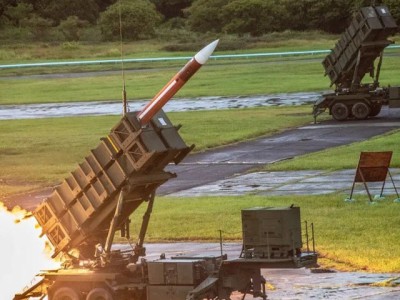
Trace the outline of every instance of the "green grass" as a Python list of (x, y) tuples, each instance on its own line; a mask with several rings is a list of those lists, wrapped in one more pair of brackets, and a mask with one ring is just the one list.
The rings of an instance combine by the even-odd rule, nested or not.
[[(288, 62), (280, 64), (274, 63), (265, 63), (261, 61), (239, 65), (232, 62), (225, 65), (213, 65), (213, 61), (205, 66), (178, 92), (177, 97), (218, 96), (263, 94), (301, 91), (320, 90), (327, 86), (327, 81), (322, 75), (320, 64), (307, 61)], [(44, 103), (59, 102), (103, 100), (120, 99), (122, 82), (120, 72), (118, 74), (76, 78), (26, 79), (6, 79), (0, 80), (0, 104)], [(126, 73), (126, 81), (128, 99), (151, 99), (169, 80), (180, 68), (175, 69), (149, 70), (138, 72)]]
[[(311, 56), (226, 59), (214, 59), (209, 61), (176, 96), (180, 97), (247, 95), (325, 90), (329, 88), (329, 80), (323, 76), (322, 60), (324, 55)], [(108, 65), (98, 65), (66, 67), (56, 67), (2, 70), (0, 80), (0, 104), (15, 104), (107, 100), (120, 100), (122, 81), (119, 63)], [(74, 42), (57, 44), (42, 43), (24, 44), (4, 44), (0, 46), (0, 64), (68, 60), (119, 59), (120, 44), (116, 43), (87, 44)], [(317, 32), (289, 32), (273, 33), (253, 40), (246, 37), (233, 39), (241, 43), (246, 42), (250, 44), (246, 49), (217, 51), (214, 54), (234, 54), (304, 50), (328, 49), (333, 47), (338, 37)], [(128, 99), (151, 99), (185, 63), (183, 60), (172, 62), (125, 63)], [(161, 49), (172, 41), (152, 40), (124, 44), (124, 53), (126, 58), (135, 58), (177, 56), (192, 56), (196, 50), (191, 51), (169, 52)], [(399, 53), (398, 48), (386, 51), (396, 56), (385, 56), (380, 84), (384, 85), (400, 83), (400, 62), (396, 57)], [(10, 75), (27, 75), (32, 74), (95, 71), (118, 70), (114, 73), (106, 73), (76, 78), (18, 78), (6, 77)], [(233, 36), (222, 36), (221, 43), (232, 42)], [(211, 41), (214, 36), (206, 38)]]
[[(221, 65), (218, 61), (211, 61), (206, 65), (177, 93), (176, 97), (219, 96), (248, 95), (325, 90), (329, 88), (329, 80), (323, 76), (323, 69), (318, 60), (292, 60), (273, 62), (259, 58), (240, 63), (234, 60), (230, 60)], [(0, 104), (46, 103), (59, 102), (109, 100), (116, 100), (121, 98), (122, 80), (120, 72), (112, 74), (102, 74), (88, 77), (70, 78), (6, 78), (0, 79)], [(126, 73), (126, 83), (128, 95), (128, 99), (151, 99), (169, 80), (180, 68), (166, 68), (168, 69), (145, 70)], [(385, 61), (382, 72), (381, 85), (400, 84), (400, 60), (395, 57), (388, 57)]]
[(389, 133), (361, 142), (353, 143), (349, 145), (332, 148), (314, 153), (304, 155), (296, 157), (290, 160), (281, 162), (267, 166), (268, 170), (330, 170), (353, 169), (357, 167), (358, 162), (361, 151), (393, 151), (391, 167), (400, 167), (400, 152), (399, 148), (400, 140), (400, 130), (395, 130)]
[[(29, 120), (14, 120), (0, 121), (0, 137), (2, 142), (0, 146), (0, 177), (3, 183), (10, 186), (19, 185), (24, 188), (28, 183), (37, 186), (51, 185), (59, 182), (89, 153), (89, 149), (96, 147), (100, 138), (108, 134), (110, 128), (117, 123), (119, 116), (99, 116), (95, 117), (82, 117), (56, 118)], [(175, 124), (182, 124), (181, 134), (188, 144), (196, 144), (197, 151), (266, 134), (271, 134), (287, 128), (304, 124), (310, 121), (309, 107), (304, 106), (300, 107), (282, 107), (228, 110), (218, 111), (199, 111), (168, 114)]]
[[(179, 57), (183, 56), (190, 57), (207, 42), (219, 38), (221, 43), (214, 54), (234, 54), (289, 51), (300, 50), (329, 49), (335, 42), (337, 36), (316, 32), (289, 32), (275, 33), (256, 38), (244, 37), (240, 38), (228, 35), (218, 36), (195, 37), (191, 33), (188, 41), (179, 35), (179, 40), (175, 40), (176, 37), (124, 43), (123, 48), (124, 58)], [(13, 64), (43, 62), (87, 60), (121, 59), (121, 47), (119, 42), (97, 43), (72, 42), (56, 43), (16, 43), (0, 43), (0, 64)], [(3, 69), (0, 76), (59, 73), (93, 71), (120, 70), (121, 63), (113, 64), (68, 66), (62, 66)], [(182, 61), (172, 61), (170, 62), (146, 62), (125, 63), (125, 68), (134, 70), (147, 69), (158, 69), (168, 67), (179, 69), (186, 62)], [(179, 45), (190, 45), (183, 48), (192, 50), (170, 52), (163, 49), (170, 44), (179, 48)], [(269, 58), (264, 61), (271, 61), (281, 60), (281, 58)], [(218, 64), (224, 64), (226, 60), (218, 60)]]
[[(388, 201), (374, 206), (368, 205), (365, 199), (356, 203), (348, 204), (343, 201), (344, 195), (332, 194), (320, 196), (286, 196), (262, 197), (256, 196), (181, 198), (165, 197), (157, 198), (155, 204), (146, 241), (218, 241), (219, 235), (218, 230), (223, 230), (224, 241), (241, 241), (241, 226), (240, 213), (241, 209), (259, 206), (288, 206), (293, 203), (301, 207), (302, 220), (315, 223), (316, 249), (322, 256), (347, 268), (377, 272), (400, 272), (400, 249), (398, 245), (399, 234), (396, 229), (400, 221), (397, 204)], [(135, 233), (142, 216), (143, 208), (132, 216), (132, 233)]]

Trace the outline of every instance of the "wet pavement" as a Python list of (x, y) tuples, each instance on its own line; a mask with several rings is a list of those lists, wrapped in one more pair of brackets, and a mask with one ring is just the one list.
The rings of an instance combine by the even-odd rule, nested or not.
[[(158, 189), (158, 193), (164, 195), (178, 193), (184, 194), (186, 190), (195, 189), (192, 191), (206, 190), (210, 186), (221, 185), (226, 187), (235, 176), (259, 170), (265, 166), (280, 161), (290, 159), (297, 156), (351, 143), (362, 141), (398, 128), (400, 124), (400, 109), (390, 109), (384, 108), (378, 118), (361, 121), (348, 121), (344, 122), (328, 121), (317, 124), (312, 124), (289, 130), (273, 136), (264, 137), (227, 146), (188, 156), (179, 166), (169, 165), (168, 170), (178, 174), (177, 178), (169, 181)], [(289, 184), (296, 183), (282, 175), (281, 181), (276, 184), (269, 182), (264, 184), (267, 189), (267, 184), (277, 192), (281, 190), (282, 195), (291, 189), (296, 190), (303, 194), (308, 192), (301, 191), (301, 186), (290, 188)], [(256, 186), (258, 182), (250, 183), (247, 188), (251, 190), (251, 184)], [(339, 178), (333, 181), (340, 181), (343, 174), (338, 174)], [(318, 183), (320, 194), (322, 189), (322, 183)], [(318, 177), (318, 171), (311, 171), (316, 173), (315, 177)], [(352, 179), (347, 182), (352, 184)], [(327, 191), (332, 190), (327, 186)], [(301, 174), (293, 174), (294, 177)], [(306, 172), (305, 176), (310, 176)], [(228, 183), (224, 184), (225, 179)], [(255, 180), (263, 180), (259, 178)]]
[[(216, 97), (205, 97), (171, 100), (162, 108), (167, 112), (192, 111), (195, 110), (213, 110), (239, 108), (245, 108), (271, 106), (313, 104), (320, 96), (323, 92), (308, 92), (306, 93), (290, 93), (269, 95)], [(0, 105), (0, 120), (17, 119), (25, 119), (55, 117), (82, 116), (91, 115), (117, 115), (122, 113), (122, 105), (120, 101), (96, 101), (94, 102), (47, 103), (43, 104), (13, 105)], [(129, 101), (129, 111), (138, 111), (148, 103), (148, 100)]]
[[(360, 299), (372, 299), (377, 300), (396, 299), (400, 299), (400, 281), (399, 274), (376, 274), (357, 272), (339, 272), (329, 271), (324, 273), (304, 268), (298, 269), (263, 269), (262, 274), (267, 282), (266, 286), (267, 290), (268, 299)], [(158, 258), (162, 252), (168, 257), (179, 255), (185, 256), (208, 255), (218, 256), (221, 252), (220, 243), (170, 243), (168, 244), (146, 244), (147, 252), (152, 254), (146, 258), (150, 260)], [(228, 255), (228, 259), (233, 259), (238, 258), (241, 250), (241, 244), (235, 243), (223, 243), (222, 252)], [(242, 299), (242, 295), (237, 293), (231, 296), (231, 300), (237, 300)], [(381, 287), (384, 282), (390, 282), (392, 286)], [(255, 299), (251, 296), (246, 296), (246, 300)]]
[[(315, 170), (293, 171), (271, 171), (255, 172), (247, 174), (234, 176), (226, 179), (188, 189), (178, 192), (172, 194), (172, 196), (188, 197), (201, 196), (238, 196), (247, 194), (258, 195), (311, 195), (326, 194), (340, 192), (349, 196), (356, 171), (355, 168), (351, 170), (331, 171)], [(390, 172), (396, 187), (400, 193), (400, 169), (391, 168)], [(372, 195), (380, 195), (382, 185), (381, 181), (367, 184)], [(396, 191), (388, 175), (384, 190), (384, 195), (396, 195)], [(356, 183), (353, 195), (361, 194), (365, 195), (366, 191), (362, 183)]]

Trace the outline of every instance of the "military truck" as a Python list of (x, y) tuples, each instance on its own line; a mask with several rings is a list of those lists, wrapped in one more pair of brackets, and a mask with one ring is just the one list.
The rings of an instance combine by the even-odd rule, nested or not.
[[(179, 300), (230, 299), (231, 292), (238, 291), (266, 299), (264, 280), (261, 274), (261, 267), (290, 267), (294, 268), (316, 264), (316, 250), (301, 252), (302, 244), (299, 208), (282, 208), (280, 213), (271, 209), (255, 210), (255, 214), (244, 215), (246, 227), (246, 241), (242, 257), (230, 260), (221, 251), (220, 255), (203, 255), (192, 257), (161, 257), (157, 260), (146, 259), (144, 241), (153, 208), (157, 188), (177, 175), (164, 170), (169, 163), (179, 164), (195, 146), (186, 145), (179, 133), (180, 126), (174, 126), (161, 108), (187, 80), (191, 77), (208, 58), (216, 46), (217, 40), (196, 54), (145, 107), (141, 112), (128, 112), (124, 104), (124, 116), (65, 180), (34, 210), (33, 214), (54, 248), (53, 257), (63, 257), (62, 268), (41, 272), (34, 284), (15, 295), (14, 300), (28, 299), (32, 297), (46, 297), (50, 300)], [(116, 231), (130, 240), (130, 218), (137, 217), (138, 209), (145, 206), (136, 238), (137, 242), (131, 248), (116, 246), (113, 242)], [(265, 217), (265, 211), (270, 211), (271, 217)], [(258, 217), (257, 211), (263, 214), (265, 218)]]
[[(325, 70), (325, 74), (330, 78), (331, 86), (335, 86), (335, 92), (325, 94), (314, 104), (313, 111), (314, 120), (327, 109), (335, 120), (342, 121), (351, 118), (361, 120), (379, 115), (383, 105), (389, 105), (389, 107), (400, 107), (400, 87), (391, 86), (385, 87), (380, 87), (379, 81), (384, 49), (394, 42), (388, 39), (398, 31), (398, 27), (387, 6), (382, 5), (361, 8), (329, 54), (325, 58), (322, 63)], [(368, 73), (372, 81), (366, 83), (364, 79)]]
[[(111, 299), (156, 300), (175, 300), (228, 299), (233, 291), (238, 291), (266, 299), (264, 280), (261, 274), (261, 268), (296, 268), (316, 264), (316, 249), (301, 252), (302, 240), (299, 208), (256, 208), (242, 214), (244, 238), (242, 256), (229, 260), (226, 255), (161, 258), (149, 261), (143, 258), (146, 254), (144, 240), (155, 200), (156, 188), (177, 175), (163, 170), (170, 162), (178, 164), (195, 146), (187, 146), (165, 113), (161, 109), (146, 126), (141, 125), (135, 112), (127, 113), (100, 143), (61, 184), (54, 188), (52, 194), (41, 203), (33, 213), (54, 248), (53, 257), (62, 255), (65, 259), (61, 268), (40, 273), (36, 283), (15, 296), (15, 300), (48, 296), (48, 300), (107, 300)], [(138, 207), (146, 207), (134, 247), (114, 247), (113, 242), (116, 231), (121, 231), (121, 236), (130, 237), (130, 218), (135, 217)]]

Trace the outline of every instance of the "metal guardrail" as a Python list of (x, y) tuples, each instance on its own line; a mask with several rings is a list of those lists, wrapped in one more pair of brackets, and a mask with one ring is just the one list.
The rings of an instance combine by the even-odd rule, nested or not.
[[(122, 59), (111, 59), (107, 60), (96, 60), (74, 61), (52, 62), (33, 63), (19, 64), (12, 64), (0, 65), (0, 69), (22, 68), (35, 67), (67, 66), (81, 65), (110, 64), (120, 63)], [(209, 58), (213, 59), (224, 59), (247, 58), (265, 57), (284, 56), (314, 55), (322, 54), (326, 54), (331, 52), (331, 50), (313, 50), (309, 51), (299, 51), (281, 52), (259, 53), (242, 54), (222, 55), (214, 55)], [(123, 59), (124, 63), (152, 62), (164, 61), (188, 60), (192, 58), (188, 56), (182, 57), (171, 57), (149, 58), (129, 58)], [(400, 48), (400, 45), (392, 45), (387, 48), (394, 49)]]

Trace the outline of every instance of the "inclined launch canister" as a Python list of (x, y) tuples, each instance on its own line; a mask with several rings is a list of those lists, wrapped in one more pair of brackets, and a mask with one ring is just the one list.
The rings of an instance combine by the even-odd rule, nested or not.
[(166, 115), (161, 109), (164, 105), (208, 59), (217, 45), (218, 40), (211, 43), (198, 52), (145, 107), (142, 111), (126, 113), (106, 137), (102, 138), (99, 144), (60, 185), (56, 186), (52, 193), (33, 213), (42, 228), (43, 234), (46, 234), (55, 248), (54, 255), (76, 248), (80, 250), (81, 256), (91, 257), (96, 245), (100, 244), (104, 246), (112, 220), (116, 210), (120, 195), (124, 197), (124, 206), (116, 229), (123, 229), (129, 216), (143, 203), (153, 198), (156, 190), (160, 185), (177, 175), (163, 170), (170, 163), (178, 164), (195, 146), (187, 146), (178, 133), (178, 128), (174, 126)]

